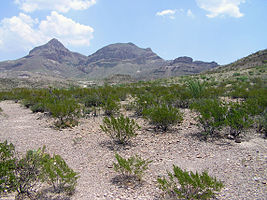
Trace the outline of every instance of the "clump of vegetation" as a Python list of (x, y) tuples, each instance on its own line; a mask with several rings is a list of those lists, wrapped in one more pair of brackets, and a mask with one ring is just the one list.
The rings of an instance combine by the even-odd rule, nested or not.
[(44, 174), (43, 179), (49, 182), (53, 187), (55, 191), (59, 193), (63, 191), (65, 191), (69, 194), (73, 194), (77, 183), (77, 179), (79, 178), (78, 173), (75, 172), (71, 169), (60, 155), (53, 155), (53, 157), (52, 157), (48, 154), (46, 154), (43, 159), (43, 170)]
[(265, 110), (260, 117), (259, 124), (259, 130), (263, 132), (265, 135), (266, 138), (267, 136), (267, 110)]
[(105, 115), (110, 116), (114, 115), (114, 114), (118, 113), (120, 107), (119, 106), (119, 102), (118, 102), (119, 100), (117, 98), (113, 97), (114, 98), (110, 97), (106, 99), (107, 100), (103, 102), (102, 107), (104, 111)]
[(219, 181), (214, 177), (209, 176), (207, 172), (205, 171), (200, 174), (197, 171), (196, 173), (190, 172), (183, 170), (177, 166), (173, 165), (173, 172), (174, 173), (168, 172), (168, 178), (164, 177), (165, 178), (158, 178), (157, 180), (159, 184), (159, 188), (166, 192), (170, 197), (178, 200), (179, 199), (186, 199), (190, 200), (195, 199), (209, 199), (215, 196), (216, 192), (219, 192), (223, 187), (223, 182)]
[(138, 124), (136, 123), (134, 119), (130, 119), (129, 117), (125, 117), (122, 115), (120, 115), (120, 116), (116, 118), (112, 116), (110, 117), (105, 117), (103, 120), (103, 124), (99, 127), (114, 140), (120, 144), (127, 144), (130, 140), (131, 138), (136, 136), (137, 135), (136, 131), (140, 128)]
[(240, 76), (240, 73), (237, 72), (233, 73), (233, 75), (234, 77), (239, 76)]
[(206, 84), (205, 82), (201, 82), (198, 80), (191, 80), (187, 82), (187, 86), (189, 91), (193, 98), (200, 98), (202, 97), (204, 93), (206, 88)]
[(51, 113), (53, 117), (57, 119), (57, 122), (55, 123), (56, 127), (63, 128), (68, 127), (72, 127), (77, 125), (78, 124), (78, 120), (77, 120), (80, 114), (80, 107), (78, 103), (73, 99), (65, 99), (67, 100), (56, 101), (55, 103), (51, 104), (48, 105), (48, 108)]
[(66, 192), (70, 195), (74, 192), (78, 177), (78, 174), (71, 169), (59, 155), (54, 155), (52, 158), (49, 154), (45, 153), (45, 148), (40, 148), (37, 150), (31, 150), (27, 151), (25, 156), (21, 157), (21, 158), (17, 156), (14, 145), (12, 143), (8, 144), (6, 140), (4, 143), (0, 143), (0, 157), (1, 155), (0, 164), (0, 194), (3, 193), (17, 192), (16, 199), (24, 199), (27, 197), (31, 199), (39, 199), (37, 197), (39, 189), (48, 185), (53, 185), (55, 192)]
[(15, 148), (13, 144), (11, 142), (9, 145), (7, 141), (0, 143), (0, 194), (2, 193), (6, 193), (10, 192), (15, 191), (15, 185), (16, 181), (14, 172), (15, 168), (16, 159), (15, 156)]
[(220, 101), (216, 99), (203, 99), (191, 105), (191, 108), (198, 112), (197, 120), (199, 124), (204, 130), (204, 135), (209, 136), (214, 136), (214, 135), (216, 131), (221, 129), (224, 124), (225, 126), (225, 118), (227, 110), (227, 107)]
[(120, 173), (126, 177), (127, 178), (133, 176), (138, 179), (137, 180), (141, 181), (144, 173), (148, 168), (148, 165), (153, 161), (142, 159), (140, 156), (136, 155), (131, 157), (127, 159), (122, 157), (118, 154), (116, 152), (115, 157), (118, 163), (113, 163), (114, 169), (115, 171)]
[(160, 105), (156, 105), (149, 109), (145, 110), (144, 114), (147, 119), (149, 120), (152, 125), (155, 125), (155, 128), (163, 131), (167, 131), (167, 129), (171, 126), (176, 124), (182, 122), (183, 118), (181, 113), (179, 109), (168, 106), (164, 104)]
[(226, 117), (226, 123), (230, 128), (230, 134), (235, 138), (239, 136), (242, 131), (248, 128), (252, 123), (243, 105), (241, 105), (238, 103), (231, 103), (227, 112)]

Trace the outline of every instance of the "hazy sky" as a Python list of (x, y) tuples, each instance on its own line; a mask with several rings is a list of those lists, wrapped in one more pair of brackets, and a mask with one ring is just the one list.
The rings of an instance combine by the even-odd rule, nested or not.
[(51, 38), (56, 38), (72, 51), (76, 51), (83, 54), (88, 55), (108, 44), (120, 42), (132, 42), (143, 48), (151, 47), (154, 52), (165, 59), (173, 59), (180, 56), (189, 56), (196, 60), (215, 61), (221, 64), (226, 64), (259, 50), (267, 48), (267, 0), (1, 0), (0, 13), (0, 60), (16, 59), (26, 55), (32, 48), (47, 43)]

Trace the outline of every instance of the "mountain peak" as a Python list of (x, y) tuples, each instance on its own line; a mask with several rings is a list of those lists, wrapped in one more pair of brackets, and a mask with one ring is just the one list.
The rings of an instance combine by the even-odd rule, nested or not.
[(61, 51), (68, 52), (70, 51), (61, 43), (61, 42), (54, 38), (52, 39), (47, 43), (41, 46), (36, 47), (29, 52), (29, 55), (43, 54), (41, 53), (45, 52), (49, 51), (50, 53), (55, 52)]
[(47, 44), (48, 45), (56, 47), (65, 48), (63, 44), (58, 40), (55, 38), (51, 39)]
[(105, 60), (105, 62), (109, 60), (109, 61), (113, 60), (120, 61), (130, 60), (134, 62), (143, 62), (146, 60), (163, 60), (158, 56), (149, 48), (145, 49), (141, 48), (130, 42), (127, 43), (119, 43), (111, 44), (100, 49), (96, 52), (94, 54), (90, 55), (88, 61), (91, 62), (96, 62)]

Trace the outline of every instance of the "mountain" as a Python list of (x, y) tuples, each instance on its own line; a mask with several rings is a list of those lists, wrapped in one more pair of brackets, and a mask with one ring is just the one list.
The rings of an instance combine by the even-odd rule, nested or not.
[(169, 62), (169, 64), (165, 66), (163, 66), (153, 71), (154, 76), (157, 77), (163, 77), (176, 76), (193, 74), (200, 73), (200, 72), (209, 70), (215, 68), (219, 66), (216, 62), (210, 62), (196, 61), (192, 61), (194, 60), (190, 57), (184, 56), (183, 57), (179, 57)]
[(265, 50), (258, 51), (255, 53), (249, 55), (234, 62), (226, 65), (221, 66), (217, 68), (214, 69), (219, 71), (224, 70), (233, 70), (242, 68), (243, 69), (249, 68), (262, 65), (267, 63), (267, 49), (263, 49)]
[(130, 75), (133, 77), (138, 78), (146, 76), (153, 70), (165, 64), (167, 62), (161, 58), (156, 54), (149, 48), (145, 49), (139, 47), (132, 43), (115, 43), (117, 44), (112, 44), (104, 47), (100, 49), (91, 55), (89, 55), (86, 64), (80, 67), (82, 71), (88, 74), (88, 77), (103, 78), (111, 76), (115, 74), (123, 74)]
[(19, 74), (25, 78), (29, 77), (34, 73), (41, 75), (57, 77), (62, 79), (66, 78), (83, 79), (102, 79), (112, 77), (117, 74), (124, 75), (129, 75), (135, 79), (146, 79), (157, 78), (187, 74), (198, 73), (204, 70), (210, 69), (218, 65), (214, 62), (208, 63), (200, 61), (193, 61), (193, 59), (189, 57), (180, 57), (171, 61), (167, 61), (161, 58), (149, 48), (141, 48), (132, 43), (117, 43), (106, 46), (100, 49), (91, 55), (87, 56), (68, 50), (65, 46), (56, 39), (52, 39), (46, 44), (35, 48), (30, 51), (28, 55), (17, 60), (11, 61), (0, 62), (0, 78), (4, 74), (7, 76), (11, 74)]
[(87, 57), (78, 53), (72, 52), (65, 48), (57, 39), (51, 39), (47, 44), (37, 47), (30, 51), (28, 55), (24, 57), (17, 60), (12, 61), (0, 62), (0, 72), (7, 71), (35, 72), (36, 73), (43, 74), (51, 76), (68, 77), (74, 77), (81, 76), (83, 73), (76, 67), (87, 60)]

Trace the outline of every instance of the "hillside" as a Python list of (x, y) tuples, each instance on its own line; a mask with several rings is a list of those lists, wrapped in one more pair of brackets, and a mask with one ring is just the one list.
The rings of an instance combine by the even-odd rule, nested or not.
[(234, 62), (226, 65), (221, 66), (215, 69), (220, 71), (225, 70), (229, 70), (244, 69), (263, 65), (267, 63), (267, 49), (263, 49), (265, 50), (258, 51), (255, 53), (249, 55)]

